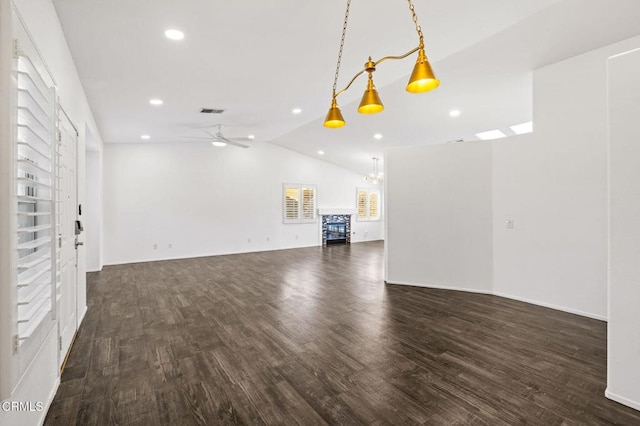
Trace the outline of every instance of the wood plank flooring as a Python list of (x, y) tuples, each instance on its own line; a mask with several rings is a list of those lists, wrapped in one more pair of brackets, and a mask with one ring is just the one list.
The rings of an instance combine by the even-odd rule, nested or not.
[(88, 313), (80, 329), (57, 394), (46, 418), (45, 425), (124, 425), (315, 424), (542, 425), (640, 425), (640, 413), (604, 398), (606, 371), (606, 323), (493, 296), (389, 285), (382, 282), (382, 242), (343, 245), (105, 267), (103, 272), (88, 275)]

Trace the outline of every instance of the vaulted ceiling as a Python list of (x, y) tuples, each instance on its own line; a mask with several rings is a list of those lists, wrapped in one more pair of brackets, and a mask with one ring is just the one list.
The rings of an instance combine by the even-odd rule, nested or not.
[[(269, 0), (248, 2), (200, 0), (53, 0), (104, 142), (109, 143), (157, 143), (186, 141), (185, 136), (204, 136), (203, 127), (224, 123), (226, 136), (257, 136), (248, 144), (272, 143), (364, 173), (371, 171), (371, 156), (381, 157), (388, 146), (441, 143), (451, 140), (476, 140), (475, 133), (522, 123), (532, 119), (532, 70), (640, 33), (640, 3), (636, 0), (413, 0), (425, 35), (426, 51), (442, 84), (437, 90), (417, 96), (403, 90), (415, 58), (382, 63), (373, 77), (386, 109), (378, 115), (364, 116), (355, 113), (367, 79), (362, 77), (338, 100), (348, 126), (328, 130), (321, 125), (329, 105), (346, 1)], [(418, 44), (406, 1), (353, 0), (338, 87), (343, 87), (369, 57), (403, 54)], [(163, 35), (167, 28), (178, 28), (186, 34), (182, 41), (170, 41)], [(201, 107), (225, 109), (221, 115), (200, 114)], [(161, 107), (148, 104), (151, 98), (163, 99)], [(458, 117), (448, 116), (451, 109), (461, 110)], [(144, 142), (140, 137), (144, 133), (152, 137)], [(301, 108), (301, 114), (292, 114), (294, 108)], [(373, 134), (382, 133), (382, 139), (374, 139)]]

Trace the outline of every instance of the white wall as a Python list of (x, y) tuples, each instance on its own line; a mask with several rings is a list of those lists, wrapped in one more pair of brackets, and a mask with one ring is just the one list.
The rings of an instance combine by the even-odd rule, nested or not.
[(609, 159), (610, 177), (609, 300), (608, 348), (608, 383), (606, 395), (612, 399), (640, 410), (640, 201), (640, 120), (640, 49), (629, 53), (609, 59), (609, 139), (610, 155)]
[[(14, 0), (16, 7), (23, 19), (42, 55), (55, 81), (60, 102), (80, 131), (78, 152), (79, 202), (84, 203), (85, 196), (84, 131), (86, 125), (101, 143), (100, 138), (63, 33), (51, 0)], [(38, 337), (39, 347), (30, 347), (29, 351), (37, 352), (33, 362), (27, 366), (22, 364), (24, 357), (12, 356), (8, 362), (5, 356), (12, 353), (11, 342), (6, 339), (5, 331), (11, 329), (11, 320), (2, 315), (0, 326), (3, 338), (0, 342), (3, 361), (0, 365), (3, 385), (8, 377), (24, 371), (23, 375), (11, 379), (12, 386), (10, 400), (42, 401), (47, 407), (57, 387), (58, 374), (57, 327), (52, 328), (53, 332)], [(8, 413), (0, 411), (0, 425), (15, 424), (27, 425), (41, 423), (46, 412)], [(84, 268), (85, 260), (82, 248), (79, 253), (78, 299), (80, 319), (86, 311), (86, 292)], [(0, 34), (0, 50), (4, 52), (11, 49), (12, 43), (6, 12), (10, 11), (10, 1), (2, 0), (2, 30)], [(11, 279), (2, 278), (0, 284), (3, 301), (6, 294), (10, 294)], [(0, 254), (4, 272), (5, 261), (13, 255), (3, 250)], [(10, 204), (4, 193), (0, 192), (0, 205), (5, 206)], [(6, 173), (7, 164), (3, 162), (0, 166), (2, 173)], [(0, 70), (4, 76), (5, 68), (0, 66)], [(6, 90), (3, 76), (2, 90)], [(3, 306), (2, 311), (7, 312)]]
[(389, 149), (385, 155), (387, 234), (386, 242), (387, 250), (386, 281), (390, 283), (442, 287), (451, 289), (490, 292), (492, 284), (492, 148), (490, 143), (482, 142), (464, 143)]
[(84, 240), (86, 248), (87, 270), (89, 272), (101, 271), (103, 264), (102, 235), (103, 224), (102, 223), (103, 212), (102, 197), (102, 152), (98, 151), (86, 150), (86, 188), (87, 188), (85, 205), (83, 207)]
[[(250, 149), (212, 147), (208, 142), (182, 142), (173, 144), (104, 144), (104, 159), (105, 264), (110, 264), (268, 250), (317, 245), (321, 243), (319, 224), (282, 224), (282, 183), (316, 184), (318, 189), (318, 208), (355, 208), (356, 188), (363, 183), (361, 175), (271, 144), (255, 142)], [(352, 243), (365, 240), (374, 240), (382, 238), (382, 222), (354, 222)]]
[[(490, 142), (492, 159), (457, 167), (452, 170), (441, 165), (449, 161), (447, 152), (423, 148), (400, 148), (388, 151), (387, 202), (388, 282), (407, 281), (417, 284), (460, 289), (459, 275), (472, 276), (480, 269), (474, 260), (456, 256), (464, 245), (462, 236), (449, 237), (449, 229), (464, 229), (472, 240), (478, 235), (468, 217), (448, 213), (460, 205), (460, 197), (470, 197), (468, 203), (476, 202), (479, 193), (492, 204), (491, 223), (475, 222), (475, 226), (492, 230), (491, 243), (485, 244), (487, 250), (492, 250), (493, 257), (479, 249), (478, 257), (493, 273), (480, 273), (476, 283), (471, 279), (465, 284), (471, 291), (491, 291), (496, 294), (601, 319), (607, 319), (607, 157), (606, 153), (607, 127), (606, 63), (609, 56), (640, 46), (639, 36), (534, 71), (534, 133)], [(421, 215), (410, 215), (416, 203), (413, 196), (397, 196), (398, 191), (413, 181), (415, 175), (424, 200), (419, 205), (429, 210)], [(475, 178), (481, 180), (490, 175), (491, 184), (469, 194), (466, 187), (449, 186), (451, 180)], [(478, 148), (473, 142), (442, 146), (441, 150), (458, 149), (462, 159)], [(421, 176), (443, 187), (436, 191)], [(506, 219), (513, 219), (514, 229), (506, 229)], [(465, 206), (477, 215), (474, 206)]]
[[(606, 63), (609, 56), (640, 45), (640, 37), (635, 37), (534, 71), (534, 133), (528, 136), (494, 141), (494, 291), (498, 294), (601, 319), (607, 319), (606, 243), (607, 239), (607, 158), (606, 154), (607, 126)], [(505, 229), (506, 218), (514, 218), (514, 229)]]

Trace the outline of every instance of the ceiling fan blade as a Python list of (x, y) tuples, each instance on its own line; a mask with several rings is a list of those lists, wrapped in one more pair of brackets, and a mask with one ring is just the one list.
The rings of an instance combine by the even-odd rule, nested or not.
[(235, 141), (233, 138), (231, 139), (221, 136), (218, 136), (218, 139), (230, 145), (231, 145), (243, 148), (249, 148), (249, 146)]
[(224, 128), (245, 127), (252, 127), (256, 125), (256, 124), (252, 122), (248, 123), (244, 122), (235, 124), (224, 124), (212, 123), (192, 122), (187, 123), (183, 123), (184, 126), (196, 129), (205, 129), (209, 128), (214, 129), (220, 126), (224, 126)]
[(236, 146), (242, 148), (249, 148), (249, 146), (241, 143), (230, 140), (227, 140), (227, 142), (228, 144)]
[(216, 124), (198, 123), (196, 124), (190, 123), (186, 126), (195, 129), (203, 129), (214, 128), (218, 126)]
[(249, 138), (226, 138), (219, 132), (215, 134), (209, 131), (203, 129), (202, 131), (210, 137), (198, 137), (184, 136), (184, 138), (201, 139), (208, 140), (212, 142), (221, 142), (238, 147), (246, 149), (250, 147), (239, 142), (249, 141)]

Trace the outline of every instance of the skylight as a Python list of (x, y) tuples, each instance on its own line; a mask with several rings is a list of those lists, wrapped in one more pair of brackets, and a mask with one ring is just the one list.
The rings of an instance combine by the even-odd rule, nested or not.
[(502, 131), (495, 129), (497, 130), (492, 130), (479, 133), (478, 132), (475, 136), (482, 140), (490, 140), (502, 138), (506, 137), (506, 136)]
[(533, 124), (530, 120), (530, 122), (527, 122), (512, 126), (510, 126), (510, 129), (515, 133), (519, 135), (522, 134), (531, 133), (533, 130)]

